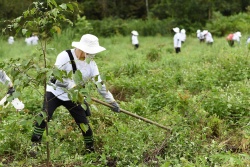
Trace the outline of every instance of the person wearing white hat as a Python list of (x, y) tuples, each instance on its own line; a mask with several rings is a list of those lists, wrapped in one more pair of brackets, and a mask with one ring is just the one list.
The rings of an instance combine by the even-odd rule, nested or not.
[(8, 43), (11, 44), (15, 43), (14, 42), (14, 37), (12, 36), (11, 35), (8, 39)]
[(228, 42), (229, 46), (233, 47), (234, 45), (234, 41), (238, 42), (239, 45), (240, 43), (240, 39), (242, 35), (241, 36), (241, 32), (238, 31), (232, 34), (229, 34), (226, 39)]
[(212, 45), (214, 41), (212, 35), (208, 30), (205, 30), (202, 32), (205, 38), (205, 42), (209, 45)]
[[(115, 100), (112, 94), (107, 90), (105, 85), (102, 81), (100, 75), (97, 64), (93, 59), (96, 54), (106, 50), (105, 48), (99, 45), (99, 41), (97, 37), (91, 34), (84, 34), (79, 42), (72, 42), (73, 49), (63, 51), (59, 53), (56, 59), (55, 66), (59, 69), (68, 72), (66, 73), (73, 72), (73, 73), (77, 70), (81, 71), (83, 81), (84, 83), (92, 80), (97, 86), (98, 92), (102, 95), (106, 102), (113, 106), (112, 110), (116, 112), (121, 112), (118, 104)], [(62, 78), (63, 82), (56, 80), (51, 80), (51, 83), (47, 84), (45, 99), (43, 109), (47, 108), (48, 116), (48, 120), (50, 120), (56, 108), (62, 105), (68, 110), (81, 130), (84, 139), (85, 147), (87, 152), (94, 152), (94, 144), (93, 133), (88, 121), (87, 117), (91, 114), (85, 109), (79, 104), (72, 101), (69, 96), (65, 89), (71, 89), (76, 86), (74, 80), (71, 78)], [(43, 133), (46, 125), (44, 119), (40, 125), (36, 122), (31, 140), (34, 145), (41, 142)], [(29, 153), (33, 156), (36, 156), (36, 150)], [(82, 128), (85, 127), (85, 129)]]
[(25, 42), (27, 45), (31, 45), (32, 43), (32, 37), (27, 37), (29, 38), (25, 38)]
[(31, 44), (33, 45), (37, 45), (39, 40), (38, 36), (35, 34), (33, 34), (32, 37), (30, 37)]
[(238, 31), (234, 33), (232, 40), (235, 41), (237, 41), (240, 45), (240, 38), (242, 37), (241, 32)]
[(174, 27), (176, 28), (173, 28), (173, 30), (175, 33), (174, 38), (173, 36), (173, 41), (176, 54), (177, 53), (181, 52), (181, 38), (180, 29), (178, 27)]
[(205, 40), (205, 38), (202, 32), (200, 32), (202, 31), (198, 29), (197, 32), (197, 38), (199, 39), (200, 43), (204, 42)]
[(139, 48), (139, 44), (138, 35), (139, 35), (137, 31), (134, 30), (131, 32), (132, 36), (132, 44), (134, 47), (134, 49), (138, 49)]

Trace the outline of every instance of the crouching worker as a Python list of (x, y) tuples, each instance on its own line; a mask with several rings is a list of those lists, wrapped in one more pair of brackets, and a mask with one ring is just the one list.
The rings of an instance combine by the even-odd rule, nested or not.
[[(99, 82), (102, 83), (99, 73), (98, 67), (96, 63), (93, 59), (94, 55), (107, 49), (99, 45), (98, 37), (90, 34), (84, 34), (79, 42), (72, 42), (73, 49), (63, 51), (57, 56), (56, 60), (55, 65), (58, 69), (66, 71), (68, 73), (72, 71), (79, 70), (82, 74), (83, 80), (87, 82), (88, 80), (92, 79), (98, 75), (98, 81), (95, 83)], [(45, 110), (47, 107), (48, 119), (49, 121), (52, 117), (54, 112), (58, 107), (62, 105), (68, 110), (78, 126), (82, 133), (85, 146), (87, 152), (94, 152), (94, 142), (93, 133), (88, 121), (85, 109), (81, 105), (74, 102), (69, 98), (68, 94), (65, 90), (65, 88), (69, 89), (74, 86), (74, 81), (69, 78), (63, 78), (64, 82), (63, 83), (58, 81), (54, 82), (54, 84), (47, 84), (45, 99), (43, 109)], [(114, 99), (112, 94), (106, 89), (105, 84), (102, 84), (102, 86), (97, 87), (98, 91), (103, 97), (107, 103), (109, 103), (113, 106), (112, 110), (116, 112), (121, 112), (118, 103)], [(44, 119), (41, 124), (35, 123), (33, 134), (31, 140), (33, 144), (41, 142), (43, 134), (46, 124)], [(82, 124), (88, 129), (82, 129)]]

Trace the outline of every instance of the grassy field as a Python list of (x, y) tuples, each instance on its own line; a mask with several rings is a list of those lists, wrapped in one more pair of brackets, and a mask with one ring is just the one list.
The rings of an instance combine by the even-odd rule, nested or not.
[[(12, 106), (5, 108), (0, 107), (0, 166), (46, 166), (47, 155), (46, 150), (46, 141), (50, 142), (50, 160), (51, 166), (107, 166), (111, 167), (142, 166), (166, 167), (171, 166), (203, 166), (244, 167), (250, 164), (250, 110), (249, 105), (250, 85), (249, 81), (250, 71), (249, 48), (245, 43), (246, 39), (243, 37), (241, 44), (231, 48), (224, 38), (214, 38), (214, 43), (211, 47), (203, 43), (199, 43), (198, 39), (188, 36), (186, 41), (182, 46), (180, 55), (174, 52), (172, 37), (157, 36), (153, 37), (145, 37), (139, 36), (140, 48), (134, 51), (129, 37), (116, 36), (109, 38), (100, 38), (100, 42), (107, 50), (97, 55), (96, 60), (100, 72), (110, 78), (106, 84), (117, 100), (122, 108), (171, 128), (170, 132), (122, 113), (114, 113), (104, 106), (91, 102), (92, 115), (89, 119), (94, 132), (96, 153), (84, 154), (84, 145), (82, 136), (69, 114), (64, 108), (58, 108), (49, 124), (49, 136), (45, 136), (41, 146), (38, 158), (31, 158), (28, 153), (31, 145), (30, 139), (34, 117), (41, 111), (43, 89), (42, 85), (35, 88), (34, 84), (23, 89), (19, 88), (22, 93), (20, 97), (27, 107), (22, 112), (16, 112)], [(38, 66), (43, 66), (40, 46), (28, 46), (24, 43), (24, 39), (17, 39), (13, 45), (8, 45), (7, 40), (1, 39), (0, 44), (1, 62), (6, 64), (20, 58), (20, 62), (37, 58), (32, 62)], [(46, 47), (47, 52), (47, 63), (52, 66), (58, 53), (65, 49), (71, 48), (71, 42), (80, 39), (70, 39), (65, 35), (49, 41)], [(5, 85), (0, 85), (2, 98), (7, 90)], [(91, 95), (97, 98), (103, 100), (94, 89)], [(13, 69), (5, 68), (6, 72), (11, 76)], [(33, 76), (37, 76), (38, 71), (28, 71)]]

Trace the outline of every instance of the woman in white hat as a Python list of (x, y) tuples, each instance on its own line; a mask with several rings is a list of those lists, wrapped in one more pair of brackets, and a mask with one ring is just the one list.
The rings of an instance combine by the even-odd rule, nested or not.
[[(66, 71), (68, 73), (72, 71), (79, 70), (82, 74), (82, 78), (84, 82), (92, 79), (97, 85), (98, 92), (103, 96), (105, 100), (113, 106), (112, 110), (119, 113), (120, 109), (118, 103), (114, 100), (113, 95), (107, 90), (105, 85), (102, 81), (100, 77), (99, 71), (96, 63), (93, 59), (95, 54), (99, 53), (107, 49), (99, 45), (98, 37), (90, 34), (84, 34), (79, 42), (72, 42), (73, 49), (63, 51), (59, 53), (56, 60), (55, 65), (58, 69)], [(87, 117), (90, 114), (79, 104), (74, 103), (69, 97), (67, 93), (63, 89), (72, 89), (75, 85), (73, 78), (63, 78), (63, 82), (53, 80), (52, 83), (48, 84), (47, 85), (46, 93), (44, 105), (44, 110), (47, 106), (48, 118), (50, 120), (56, 108), (62, 105), (69, 111), (72, 116), (79, 127), (83, 135), (85, 144), (86, 151), (90, 152), (94, 152), (94, 142), (92, 130), (89, 124)], [(41, 142), (43, 133), (45, 129), (45, 122), (44, 119), (40, 125), (36, 122), (31, 140), (33, 144)], [(36, 155), (36, 152), (29, 152), (33, 154), (31, 155)], [(94, 78), (98, 78), (98, 81), (94, 81)], [(87, 129), (82, 129), (82, 127), (87, 127)]]
[(139, 44), (138, 35), (139, 35), (137, 31), (134, 30), (131, 32), (132, 36), (132, 44), (134, 47), (134, 49), (138, 49), (139, 48)]
[(173, 38), (174, 47), (176, 52), (177, 53), (181, 52), (181, 42), (182, 44), (181, 39), (180, 29), (177, 27), (175, 28), (173, 28), (173, 30), (175, 33), (174, 37)]

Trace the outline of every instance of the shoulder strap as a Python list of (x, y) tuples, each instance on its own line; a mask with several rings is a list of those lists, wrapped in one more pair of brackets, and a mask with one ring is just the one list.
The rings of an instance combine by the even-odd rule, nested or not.
[(73, 72), (74, 74), (77, 69), (76, 66), (73, 55), (72, 54), (71, 50), (66, 50), (66, 51), (68, 54), (70, 58), (72, 66)]

